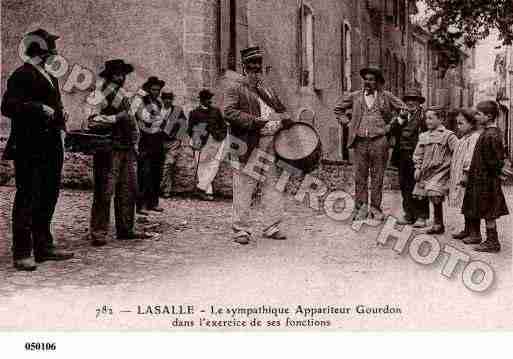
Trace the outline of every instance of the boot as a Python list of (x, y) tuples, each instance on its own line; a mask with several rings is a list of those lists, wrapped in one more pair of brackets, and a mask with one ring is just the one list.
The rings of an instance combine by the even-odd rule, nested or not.
[(452, 235), (453, 238), (456, 239), (461, 240), (469, 236), (470, 234), (470, 225), (469, 218), (468, 220), (465, 216), (465, 225), (463, 230), (458, 233)]
[(463, 238), (463, 243), (466, 244), (470, 245), (475, 244), (480, 244), (482, 241), (480, 226), (480, 220), (478, 219), (473, 219), (471, 220), (470, 221), (470, 233), (468, 237), (464, 239)]
[(440, 203), (438, 204), (434, 204), (434, 221), (433, 226), (426, 231), (427, 234), (443, 234), (445, 231), (443, 215), (443, 205), (444, 204)]
[(486, 230), (486, 240), (474, 248), (474, 250), (478, 252), (482, 252), (495, 253), (500, 252), (501, 248), (500, 243), (498, 240), (498, 235), (496, 227), (492, 228), (487, 227)]

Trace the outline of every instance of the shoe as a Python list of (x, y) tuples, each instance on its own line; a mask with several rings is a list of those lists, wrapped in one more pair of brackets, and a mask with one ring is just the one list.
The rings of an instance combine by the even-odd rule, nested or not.
[(465, 217), (465, 222), (464, 229), (458, 233), (452, 235), (452, 238), (459, 240), (462, 240), (469, 236), (470, 236), (471, 228), (471, 220)]
[(369, 214), (366, 210), (360, 208), (360, 209), (355, 208), (353, 212), (353, 216), (352, 220), (353, 222), (364, 221), (368, 218)]
[(472, 220), (469, 225), (469, 237), (465, 238), (462, 240), (464, 244), (471, 245), (478, 244), (478, 245), (482, 243), (482, 239), (480, 225), (480, 220)]
[(479, 234), (479, 236), (475, 235), (470, 235), (470, 236), (463, 239), (462, 242), (465, 244), (470, 245), (481, 244), (482, 242), (482, 238)]
[(468, 231), (464, 230), (463, 230), (460, 232), (452, 235), (452, 238), (459, 240), (462, 240), (468, 237), (469, 237), (470, 233)]
[(214, 198), (213, 194), (209, 194), (202, 190), (198, 188), (197, 187), (195, 192), (198, 197), (202, 200), (209, 201), (213, 201), (214, 199)]
[(287, 236), (279, 230), (278, 230), (271, 234), (268, 234), (264, 233), (263, 236), (265, 238), (277, 240), (286, 240), (287, 238)]
[(414, 228), (425, 228), (427, 226), (426, 219), (422, 218), (418, 218), (414, 224), (413, 225)]
[(378, 210), (374, 210), (376, 211), (371, 211), (370, 217), (376, 221), (381, 222), (383, 222), (385, 219), (385, 215), (382, 211)]
[(492, 241), (486, 240), (474, 248), (474, 251), (480, 252), (495, 253), (500, 252), (501, 248), (500, 244), (501, 243)]
[(437, 234), (442, 234), (446, 231), (445, 230), (444, 226), (437, 224), (434, 225), (425, 232), (428, 234), (432, 234), (430, 235)]
[(486, 233), (487, 237), (486, 240), (474, 248), (475, 251), (480, 252), (495, 253), (500, 252), (501, 248), (500, 242), (498, 240), (498, 236), (497, 229), (495, 228), (488, 228), (486, 229)]
[(26, 258), (18, 259), (14, 260), (14, 266), (17, 270), (22, 271), (32, 271), (36, 270), (37, 266), (32, 257), (30, 257)]
[(136, 223), (143, 224), (147, 224), (152, 223), (147, 217), (143, 216), (136, 218)]
[(61, 261), (68, 260), (74, 257), (74, 253), (73, 252), (69, 252), (58, 250), (52, 250), (50, 251), (45, 253), (39, 254), (35, 254), (35, 259), (36, 263), (39, 263), (47, 261)]
[(236, 243), (240, 244), (245, 245), (249, 244), (250, 240), (250, 234), (247, 232), (239, 232), (234, 235), (233, 241)]
[(401, 218), (396, 221), (396, 224), (401, 225), (410, 225), (414, 224), (415, 221), (412, 219), (406, 216), (402, 218)]
[(146, 211), (143, 209), (137, 209), (136, 212), (137, 215), (142, 216), (149, 216), (150, 214)]
[(148, 239), (153, 237), (154, 236), (146, 232), (144, 232), (135, 231), (124, 235), (118, 235), (117, 238), (119, 240), (131, 240), (144, 239)]
[(156, 206), (148, 209), (149, 211), (160, 212), (158, 213), (164, 212), (164, 209), (161, 207)]
[(100, 239), (96, 238), (92, 240), (91, 245), (95, 247), (99, 247), (104, 246), (108, 243), (107, 242), (105, 239)]

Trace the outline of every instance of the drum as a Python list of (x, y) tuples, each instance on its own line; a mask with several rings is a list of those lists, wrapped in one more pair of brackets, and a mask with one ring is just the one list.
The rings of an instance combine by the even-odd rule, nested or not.
[(110, 135), (105, 135), (92, 133), (87, 131), (82, 130), (80, 131), (70, 131), (66, 133), (65, 142), (65, 150), (69, 152), (75, 152), (82, 153), (87, 155), (91, 155), (97, 152), (112, 151), (112, 139)]
[(319, 167), (322, 151), (321, 139), (312, 125), (302, 122), (295, 122), (290, 126), (282, 129), (277, 132), (274, 138), (274, 149), (276, 154), (279, 159), (306, 173), (311, 172)]

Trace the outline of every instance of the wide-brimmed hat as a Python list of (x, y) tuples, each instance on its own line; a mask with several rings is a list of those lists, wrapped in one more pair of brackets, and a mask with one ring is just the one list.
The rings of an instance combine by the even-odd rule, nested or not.
[(25, 35), (23, 40), (26, 48), (25, 53), (26, 51), (27, 56), (37, 56), (44, 53), (56, 54), (56, 40), (60, 38), (58, 35), (52, 34), (45, 30), (41, 28), (37, 29), (37, 30), (30, 32)]
[(214, 95), (211, 91), (207, 89), (204, 89), (199, 92), (199, 99), (202, 100), (206, 100), (211, 99)]
[(425, 102), (426, 101), (425, 97), (422, 96), (421, 90), (417, 88), (413, 88), (406, 91), (403, 97), (404, 102), (405, 101), (412, 100), (420, 102), (421, 104)]
[(360, 74), (363, 79), (367, 74), (372, 74), (376, 77), (377, 81), (382, 82), (380, 83), (385, 83), (385, 79), (382, 71), (379, 67), (371, 66), (367, 67), (360, 70)]
[(246, 63), (255, 60), (261, 60), (263, 57), (263, 51), (257, 46), (252, 46), (254, 47), (249, 47), (244, 49), (240, 51), (242, 63)]
[(162, 89), (165, 85), (165, 81), (162, 80), (155, 76), (152, 76), (147, 79), (147, 80), (142, 86), (143, 89), (147, 90), (151, 88), (152, 86), (156, 85)]
[(173, 92), (162, 92), (161, 95), (161, 99), (163, 100), (170, 99), (174, 99), (174, 97), (175, 97)]
[(107, 78), (111, 77), (114, 74), (124, 74), (126, 75), (134, 71), (134, 67), (131, 64), (125, 63), (125, 61), (121, 59), (112, 59), (114, 60), (109, 60), (105, 62), (104, 69), (99, 74), (100, 77)]

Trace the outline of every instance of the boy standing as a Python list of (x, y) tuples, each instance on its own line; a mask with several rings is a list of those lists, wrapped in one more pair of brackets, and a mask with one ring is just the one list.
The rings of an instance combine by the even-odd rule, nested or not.
[(480, 220), (484, 219), (486, 223), (486, 239), (482, 243), (480, 231), (476, 231), (477, 235), (471, 237), (464, 241), (467, 244), (478, 244), (475, 250), (481, 252), (499, 252), (501, 248), (496, 227), (496, 219), (509, 213), (501, 186), (500, 174), (504, 165), (505, 155), (501, 132), (496, 126), (495, 121), (499, 112), (498, 105), (493, 101), (484, 101), (477, 105), (478, 112), (476, 116), (477, 120), (482, 127), (483, 131), (476, 145), (469, 171), (465, 195), (463, 201), (463, 215), (473, 220), (474, 226), (480, 227)]
[(426, 231), (427, 234), (441, 234), (445, 232), (443, 213), (443, 204), (444, 198), (448, 193), (448, 185), (452, 154), (456, 146), (458, 140), (455, 134), (451, 131), (445, 128), (442, 124), (440, 113), (443, 109), (439, 107), (431, 107), (426, 112), (426, 125), (429, 130), (421, 134), (413, 156), (413, 160), (415, 164), (415, 177), (416, 183), (413, 195), (419, 198), (428, 198), (433, 205), (434, 209), (434, 219), (432, 227)]

